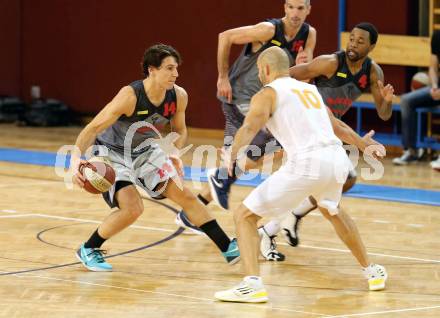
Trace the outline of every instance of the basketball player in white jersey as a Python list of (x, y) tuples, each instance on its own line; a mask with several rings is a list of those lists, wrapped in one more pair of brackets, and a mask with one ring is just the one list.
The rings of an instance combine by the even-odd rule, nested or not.
[[(290, 78), (288, 70), (289, 64), (287, 55), (278, 47), (272, 47), (265, 50), (258, 59), (259, 77), (264, 86), (252, 99), (250, 108), (243, 125), (237, 133), (230, 154), (231, 163), (229, 172), (232, 176), (243, 151), (258, 131), (265, 125), (286, 151), (288, 159), (283, 166), (249, 194), (243, 202), (234, 212), (234, 217), (245, 275), (244, 280), (237, 286), (225, 291), (216, 292), (215, 297), (222, 301), (245, 302), (264, 302), (268, 300), (267, 292), (259, 275), (258, 257), (259, 247), (259, 236), (257, 232), (257, 221), (263, 217), (280, 217), (311, 194), (316, 199), (318, 207), (325, 217), (330, 220), (341, 238), (359, 262), (369, 283), (370, 290), (379, 290), (384, 288), (387, 275), (384, 267), (370, 263), (364, 246), (354, 222), (340, 207), (342, 188), (348, 173), (350, 165), (341, 141), (336, 136), (333, 129), (338, 130), (338, 122), (327, 109), (316, 87)], [(361, 150), (365, 150), (366, 144), (361, 141), (355, 143)], [(384, 146), (375, 148), (384, 155)], [(347, 136), (348, 142), (353, 143)]]

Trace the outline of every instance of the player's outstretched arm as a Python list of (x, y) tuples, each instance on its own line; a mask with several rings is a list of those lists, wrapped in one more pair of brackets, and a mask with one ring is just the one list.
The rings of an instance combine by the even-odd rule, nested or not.
[(384, 75), (382, 70), (379, 65), (374, 62), (372, 64), (370, 77), (371, 81), (371, 92), (374, 98), (378, 115), (381, 119), (386, 121), (391, 117), (392, 113), (392, 104), (394, 97), (394, 89), (392, 85), (388, 84), (384, 86)]
[(294, 66), (289, 69), (289, 73), (291, 77), (301, 81), (308, 80), (321, 76), (325, 76), (329, 79), (336, 72), (338, 65), (338, 61), (336, 55), (333, 54), (329, 55), (322, 55), (317, 57), (308, 63), (300, 64)]
[(229, 68), (229, 62), (230, 52), (232, 45), (237, 45), (258, 42), (264, 43), (270, 40), (273, 36), (275, 32), (275, 28), (273, 24), (268, 22), (262, 22), (252, 26), (247, 26), (231, 29), (220, 33), (218, 39), (218, 45), (217, 62), (218, 70), (217, 93), (218, 97), (225, 97), (229, 103), (232, 101), (232, 89), (228, 78)]
[(336, 136), (344, 142), (348, 144), (353, 145), (363, 152), (370, 146), (375, 146), (374, 152), (376, 156), (380, 157), (384, 157), (386, 153), (385, 147), (381, 144), (372, 138), (374, 135), (374, 131), (371, 131), (363, 137), (359, 136), (353, 129), (340, 120), (336, 118), (327, 106), (327, 110)]

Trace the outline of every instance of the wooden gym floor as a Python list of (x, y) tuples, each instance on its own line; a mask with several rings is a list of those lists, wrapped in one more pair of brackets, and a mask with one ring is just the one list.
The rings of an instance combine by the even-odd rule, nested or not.
[[(358, 225), (372, 261), (386, 266), (389, 276), (386, 291), (369, 292), (358, 265), (322, 216), (315, 212), (305, 219), (301, 228), (301, 245), (296, 248), (287, 247), (279, 238), (279, 248), (288, 258), (282, 263), (261, 262), (261, 271), (270, 294), (270, 303), (254, 305), (216, 302), (213, 297), (214, 292), (230, 287), (241, 280), (240, 265), (228, 266), (206, 237), (186, 235), (174, 224), (174, 208), (179, 208), (165, 199), (164, 205), (145, 200), (145, 212), (134, 225), (107, 242), (104, 246), (113, 257), (108, 260), (115, 267), (112, 273), (89, 272), (78, 264), (74, 254), (80, 243), (86, 240), (109, 211), (103, 200), (78, 189), (68, 190), (50, 167), (26, 165), (0, 161), (0, 317), (7, 317), (223, 317), (440, 317), (440, 207), (350, 198), (344, 198), (343, 203)], [(0, 125), (0, 147), (55, 151), (63, 144), (72, 144), (80, 128), (59, 128), (41, 129)], [(417, 188), (438, 189), (440, 185), (440, 174), (433, 172), (425, 163), (409, 167), (393, 167), (388, 158), (385, 162), (385, 177), (378, 184)], [(216, 205), (209, 205), (210, 209), (230, 235), (235, 235), (231, 213), (222, 212)], [(191, 143), (220, 145), (222, 140), (213, 135), (196, 133), (190, 139)], [(234, 186), (232, 194), (232, 207), (236, 206), (252, 188)]]

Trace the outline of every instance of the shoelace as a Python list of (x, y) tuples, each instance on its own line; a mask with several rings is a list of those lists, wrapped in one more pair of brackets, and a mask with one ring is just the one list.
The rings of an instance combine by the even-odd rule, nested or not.
[(86, 256), (92, 255), (93, 260), (94, 260), (98, 263), (102, 263), (104, 262), (104, 258), (103, 258), (102, 254), (107, 254), (107, 251), (105, 250), (100, 249), (96, 248), (97, 249), (92, 249), (92, 251)]
[(370, 279), (379, 278), (385, 277), (385, 273), (383, 269), (379, 267), (373, 266), (375, 265), (370, 265), (370, 270), (372, 270), (367, 273), (368, 277), (366, 278)]

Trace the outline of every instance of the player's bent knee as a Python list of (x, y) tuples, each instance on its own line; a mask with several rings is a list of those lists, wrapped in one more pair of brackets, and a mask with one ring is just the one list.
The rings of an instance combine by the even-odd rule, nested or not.
[(247, 220), (250, 218), (256, 217), (256, 215), (251, 212), (247, 207), (242, 204), (234, 211), (234, 221), (237, 222), (242, 222)]
[(179, 201), (180, 199), (182, 203), (182, 207), (188, 206), (189, 205), (193, 205), (198, 203), (197, 199), (193, 193), (188, 189), (187, 188), (183, 188), (183, 189), (179, 196), (180, 196)]
[(143, 205), (135, 204), (132, 205), (123, 209), (123, 211), (130, 219), (134, 219), (135, 220), (141, 216), (144, 210), (144, 209)]
[(242, 205), (241, 205), (236, 209), (235, 209), (233, 214), (234, 220), (235, 221), (243, 221), (245, 218), (245, 214), (246, 210), (244, 206)]

